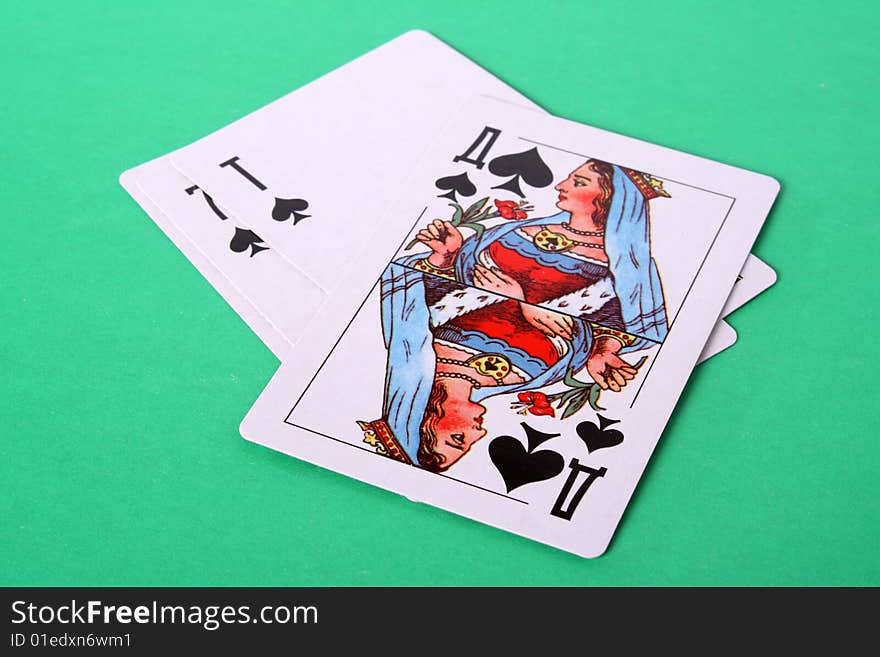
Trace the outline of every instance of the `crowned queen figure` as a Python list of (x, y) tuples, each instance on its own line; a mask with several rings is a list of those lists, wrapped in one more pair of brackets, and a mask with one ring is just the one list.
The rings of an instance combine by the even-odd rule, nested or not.
[(388, 355), (382, 418), (371, 422), (359, 422), (367, 442), (383, 455), (437, 472), (450, 468), (485, 435), (483, 399), (513, 392), (516, 400), (541, 400), (542, 409), (530, 409), (538, 414), (554, 414), (541, 390), (586, 369), (598, 389), (619, 392), (637, 375), (637, 367), (623, 359), (621, 355), (657, 344), (666, 337), (667, 319), (660, 275), (651, 254), (649, 200), (668, 196), (659, 180), (630, 169), (592, 159), (575, 169), (557, 186), (559, 214), (530, 220), (510, 202), (494, 203), (506, 221), (464, 239), (455, 222), (435, 220), (417, 234), (417, 240), (430, 248), (430, 253), (403, 256), (387, 267), (381, 282), (382, 327)]

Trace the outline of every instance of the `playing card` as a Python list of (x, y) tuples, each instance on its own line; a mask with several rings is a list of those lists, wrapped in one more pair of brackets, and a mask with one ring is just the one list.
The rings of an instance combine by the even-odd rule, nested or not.
[(774, 284), (777, 279), (777, 274), (771, 267), (750, 253), (744, 265), (738, 276), (735, 283), (722, 311), (721, 317), (725, 317)]
[(161, 211), (137, 185), (139, 172), (137, 167), (123, 173), (120, 177), (121, 185), (154, 221), (168, 237), (220, 294), (275, 355), (280, 360), (289, 349), (291, 345), (248, 300), (190, 239), (172, 222)]
[(221, 200), (242, 223), (259, 234), (281, 254), (325, 290), (332, 290), (342, 277), (344, 256), (358, 249), (375, 230), (415, 163), (464, 99), (476, 93), (486, 93), (532, 107), (532, 102), (428, 33), (414, 29), (230, 125), (171, 155), (173, 164), (213, 196)]
[(385, 220), (401, 237), (396, 243), (379, 238), (358, 254), (358, 266), (314, 322), (242, 423), (243, 437), (410, 497), (584, 556), (603, 553), (779, 189), (777, 181), (765, 176), (485, 98), (472, 99), (428, 152)]
[(153, 200), (229, 279), (232, 283), (290, 344), (294, 344), (325, 298), (327, 294), (263, 242), (259, 235), (238, 225), (236, 219), (215, 202), (212, 197), (181, 175), (169, 162), (167, 158), (161, 158), (139, 167), (138, 186)]
[(723, 320), (719, 320), (713, 329), (698, 359), (697, 364), (699, 364), (733, 345), (737, 340), (737, 334), (733, 327)]

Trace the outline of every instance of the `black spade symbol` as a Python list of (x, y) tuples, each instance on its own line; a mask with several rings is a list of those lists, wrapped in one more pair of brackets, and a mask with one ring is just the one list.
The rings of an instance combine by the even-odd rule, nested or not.
[(492, 189), (504, 189), (516, 194), (521, 198), (525, 198), (519, 183), (520, 178), (529, 185), (538, 188), (546, 187), (552, 183), (553, 176), (552, 172), (538, 153), (536, 146), (531, 149), (523, 152), (500, 156), (492, 160), (489, 165), (490, 172), (501, 177), (512, 176), (511, 179), (499, 185), (492, 187)]
[(503, 478), (508, 493), (525, 484), (546, 480), (555, 477), (564, 469), (564, 460), (561, 454), (551, 450), (541, 450), (533, 452), (527, 452), (520, 441), (511, 436), (499, 436), (493, 440), (489, 447), (490, 458)]
[(553, 438), (560, 436), (562, 434), (556, 433), (551, 434), (542, 432), (533, 428), (525, 422), (520, 422), (521, 425), (526, 433), (528, 442), (528, 451), (532, 452), (544, 442)]
[(264, 241), (253, 231), (236, 227), (234, 235), (229, 245), (231, 250), (237, 253), (241, 253), (250, 248), (251, 252), (250, 257), (253, 257), (257, 252), (268, 250), (269, 247), (258, 245)]
[(489, 372), (494, 372), (499, 370), (498, 364), (499, 360), (494, 357), (489, 357), (485, 359), (483, 365), (484, 369)]
[(271, 215), (274, 220), (280, 222), (286, 221), (292, 214), (294, 218), (293, 225), (295, 225), (301, 220), (310, 216), (301, 212), (309, 207), (309, 203), (303, 199), (296, 198), (292, 199), (284, 199), (276, 197), (274, 206)]
[(579, 423), (576, 428), (577, 435), (584, 441), (587, 448), (590, 453), (599, 449), (611, 447), (621, 444), (624, 439), (624, 435), (621, 431), (614, 429), (608, 430), (607, 427), (620, 421), (609, 419), (597, 413), (600, 424), (598, 427), (594, 422), (586, 421)]
[(457, 202), (456, 193), (466, 197), (473, 196), (476, 192), (476, 187), (470, 180), (466, 172), (457, 175), (439, 178), (435, 182), (435, 186), (441, 190), (448, 190), (447, 193), (438, 195), (438, 197), (448, 198), (454, 202)]

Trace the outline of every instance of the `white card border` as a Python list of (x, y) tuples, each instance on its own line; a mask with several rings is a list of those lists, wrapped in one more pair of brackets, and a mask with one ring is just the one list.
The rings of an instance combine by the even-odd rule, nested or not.
[[(510, 514), (507, 500), (483, 499), (475, 513), (469, 496), (450, 495), (445, 478), (356, 449), (341, 453), (342, 443), (315, 438), (303, 429), (288, 429), (290, 410), (290, 399), (299, 400), (368, 298), (378, 280), (365, 280), (364, 272), (372, 272), (378, 277), (399, 246), (389, 250), (373, 239), (358, 259), (360, 266), (346, 278), (334, 303), (327, 304), (242, 422), (240, 429), (244, 438), (351, 477), (585, 557), (596, 557), (604, 552), (701, 352), (693, 346), (705, 344), (781, 186), (771, 177), (545, 115), (522, 110), (520, 133), (538, 135), (545, 131), (541, 126), (551, 123), (566, 131), (570, 140), (590, 143), (590, 156), (646, 171), (668, 180), (689, 180), (688, 184), (730, 197), (732, 205), (675, 319), (677, 326), (665, 339), (666, 355), (661, 359), (659, 350), (652, 362), (659, 370), (641, 383), (651, 402), (643, 413), (657, 431), (632, 452), (633, 468), (628, 478), (618, 483), (617, 499), (604, 515), (607, 522), (588, 534), (572, 530), (576, 525), (566, 525), (561, 532), (524, 514)], [(480, 98), (467, 104), (463, 113), (490, 116), (492, 100)], [(397, 204), (404, 208), (414, 206), (407, 198)], [(622, 144), (628, 148), (624, 161), (619, 155)], [(398, 234), (406, 235), (409, 231), (397, 224)]]

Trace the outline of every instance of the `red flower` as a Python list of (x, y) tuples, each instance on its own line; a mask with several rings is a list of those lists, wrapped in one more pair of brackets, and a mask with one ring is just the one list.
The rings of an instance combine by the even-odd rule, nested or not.
[(527, 213), (521, 210), (517, 209), (518, 205), (515, 201), (503, 201), (495, 200), (494, 203), (499, 213), (504, 218), (517, 220), (527, 218)]
[(518, 394), (519, 401), (525, 404), (530, 404), (527, 408), (528, 412), (534, 415), (545, 416), (547, 415), (555, 417), (555, 411), (548, 401), (546, 394), (539, 392), (528, 391), (530, 392), (522, 392)]

